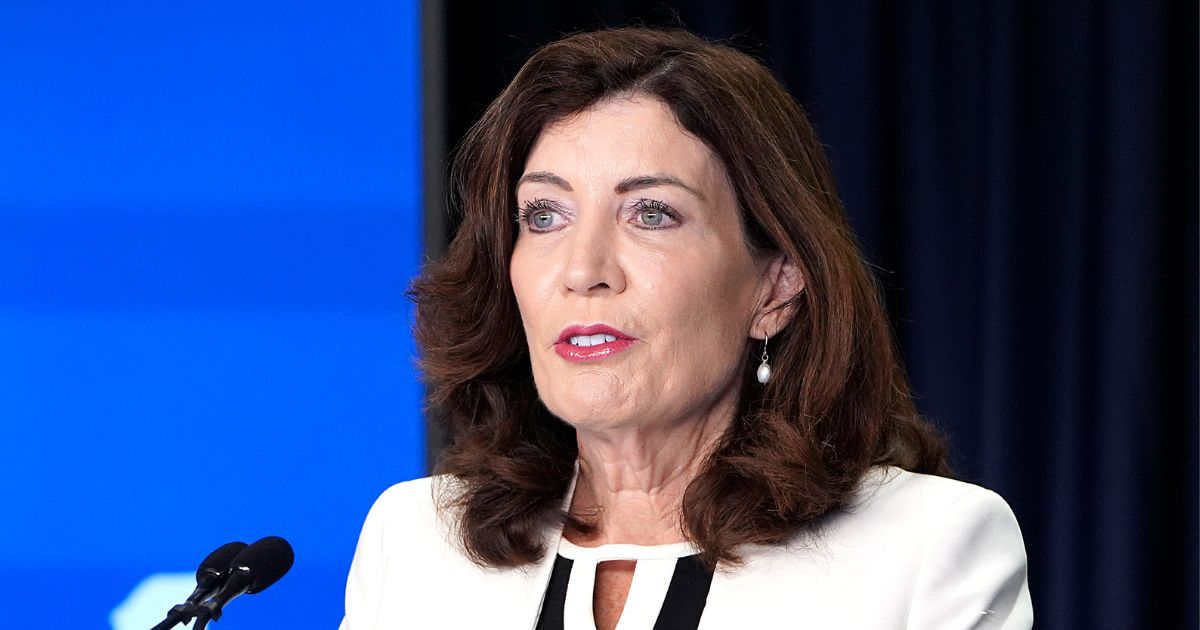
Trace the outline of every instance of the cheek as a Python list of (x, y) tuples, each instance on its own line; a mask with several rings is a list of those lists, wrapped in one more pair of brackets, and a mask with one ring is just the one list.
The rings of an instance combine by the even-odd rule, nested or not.
[(510, 260), (510, 281), (525, 328), (529, 330), (532, 323), (530, 319), (536, 317), (538, 310), (546, 304), (544, 299), (546, 275), (536, 262), (536, 256), (530, 254), (527, 247), (523, 247), (519, 241)]
[(747, 318), (752, 309), (755, 280), (752, 268), (739, 264), (736, 257), (687, 255), (672, 257), (669, 262), (662, 264), (655, 263), (639, 275), (646, 279), (646, 295), (657, 309), (685, 321), (701, 323), (702, 328), (692, 330), (699, 337), (709, 337), (701, 334), (707, 328), (717, 327), (724, 329)]
[(678, 369), (695, 373), (726, 372), (730, 365), (739, 361), (749, 330), (750, 317), (754, 307), (754, 275), (737, 264), (723, 264), (708, 257), (689, 256), (675, 259), (669, 268), (643, 275), (647, 280), (643, 294), (642, 312), (654, 313), (661, 329), (668, 332), (670, 341), (665, 349)]

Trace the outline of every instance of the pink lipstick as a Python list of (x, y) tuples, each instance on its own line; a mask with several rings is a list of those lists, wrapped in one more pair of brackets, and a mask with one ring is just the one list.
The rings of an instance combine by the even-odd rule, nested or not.
[(585, 326), (569, 326), (563, 330), (554, 346), (555, 351), (563, 358), (569, 361), (585, 361), (602, 359), (620, 352), (632, 345), (636, 339), (612, 327), (602, 324), (594, 324)]

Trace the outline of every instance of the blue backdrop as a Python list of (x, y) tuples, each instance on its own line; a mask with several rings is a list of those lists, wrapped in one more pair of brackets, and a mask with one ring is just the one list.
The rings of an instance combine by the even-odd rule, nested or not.
[(0, 536), (0, 627), (106, 627), (110, 613), (144, 577), (161, 572), (192, 572), (206, 553), (225, 541), (281, 534), (296, 547), (296, 568), (274, 589), (232, 604), (221, 628), (329, 628), (341, 618), (343, 583), (361, 521), (373, 498), (389, 484), (422, 474), (424, 446), (404, 287), (420, 262), (419, 14), (417, 1), (271, 4), (244, 0), (238, 3), (10, 2), (0, 5), (0, 474), (4, 484)]

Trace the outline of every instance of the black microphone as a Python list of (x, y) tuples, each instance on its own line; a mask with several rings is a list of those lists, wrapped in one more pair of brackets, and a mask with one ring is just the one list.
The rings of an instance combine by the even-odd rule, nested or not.
[(180, 623), (186, 623), (192, 619), (199, 604), (219, 589), (229, 577), (231, 561), (248, 546), (245, 542), (236, 541), (225, 544), (208, 554), (200, 564), (196, 572), (197, 587), (184, 603), (172, 608), (163, 622), (156, 626), (151, 630), (166, 630)]
[(198, 608), (195, 630), (202, 630), (210, 620), (220, 620), (223, 607), (236, 597), (244, 593), (252, 594), (260, 592), (275, 583), (292, 567), (294, 560), (294, 553), (290, 544), (281, 537), (269, 536), (255, 542), (244, 549), (231, 561), (229, 576), (220, 590)]

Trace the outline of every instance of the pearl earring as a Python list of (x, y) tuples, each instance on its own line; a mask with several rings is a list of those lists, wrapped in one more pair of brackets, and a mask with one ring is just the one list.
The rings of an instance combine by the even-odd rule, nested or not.
[(761, 363), (757, 370), (757, 378), (758, 382), (764, 384), (768, 382), (771, 376), (771, 368), (768, 362), (769, 356), (767, 350), (767, 344), (770, 337), (764, 337), (764, 343), (761, 358)]

